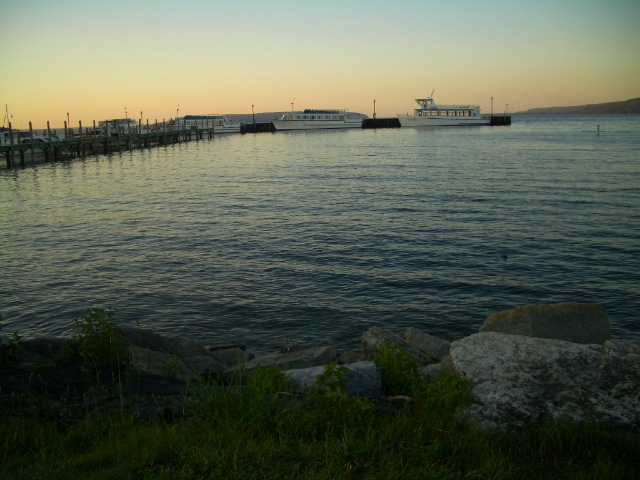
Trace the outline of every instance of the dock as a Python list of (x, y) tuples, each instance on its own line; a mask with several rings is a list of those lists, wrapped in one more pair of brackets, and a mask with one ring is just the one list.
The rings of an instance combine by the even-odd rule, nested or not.
[(511, 125), (511, 117), (512, 116), (504, 114), (506, 115), (490, 115), (490, 125), (493, 126), (507, 126)]
[(363, 129), (392, 128), (400, 128), (401, 126), (398, 117), (388, 118), (373, 118), (368, 118), (363, 121), (362, 126)]
[(6, 159), (7, 168), (11, 168), (16, 162), (16, 156), (23, 165), (28, 153), (32, 162), (36, 154), (43, 154), (45, 161), (56, 161), (62, 158), (84, 157), (88, 155), (126, 151), (191, 141), (210, 139), (214, 137), (214, 127), (197, 128), (193, 127), (189, 128), (171, 125), (164, 122), (149, 125), (148, 120), (146, 125), (125, 129), (116, 129), (108, 135), (99, 134), (94, 120), (92, 129), (83, 129), (81, 121), (79, 125), (78, 134), (67, 128), (66, 121), (64, 129), (67, 133), (62, 140), (52, 134), (49, 123), (47, 129), (43, 131), (43, 135), (37, 135), (29, 121), (29, 136), (20, 143), (15, 143), (11, 123), (8, 130), (9, 145), (0, 145), (0, 153), (4, 155)]
[[(53, 135), (47, 121), (47, 130), (41, 130), (43, 135), (37, 135), (29, 121), (29, 136), (23, 138), (20, 143), (16, 143), (10, 123), (8, 129), (2, 129), (8, 134), (7, 139), (0, 147), (0, 153), (5, 156), (7, 169), (19, 163), (24, 164), (28, 155), (33, 162), (36, 153), (40, 159), (42, 154), (45, 161), (56, 161), (63, 158), (84, 157), (88, 155), (104, 154), (192, 141), (196, 141), (214, 138), (214, 127), (188, 127), (157, 121), (153, 124), (141, 124), (125, 129), (119, 127), (108, 135), (101, 134), (93, 121), (93, 128), (83, 129), (81, 121), (77, 129), (78, 133), (64, 125), (64, 131), (68, 133), (61, 139)], [(401, 124), (397, 117), (387, 118), (365, 118), (361, 129), (400, 128)], [(244, 122), (239, 133), (252, 133), (275, 132), (276, 130), (272, 122)], [(491, 126), (511, 126), (511, 115), (489, 115), (482, 117), (489, 120)]]

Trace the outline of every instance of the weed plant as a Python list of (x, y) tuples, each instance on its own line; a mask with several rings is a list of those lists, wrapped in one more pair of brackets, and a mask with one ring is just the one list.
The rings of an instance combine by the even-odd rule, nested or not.
[(510, 479), (622, 479), (639, 478), (640, 439), (628, 432), (616, 432), (593, 426), (556, 423), (537, 426), (514, 433), (490, 433), (474, 427), (461, 414), (471, 401), (469, 383), (454, 376), (444, 375), (432, 382), (420, 378), (405, 356), (393, 346), (386, 346), (377, 359), (387, 392), (412, 398), (401, 409), (387, 409), (382, 403), (347, 396), (344, 387), (344, 368), (331, 363), (319, 377), (317, 386), (305, 394), (295, 393), (278, 368), (238, 371), (235, 381), (225, 387), (213, 381), (191, 383), (185, 393), (184, 418), (173, 421), (161, 420), (143, 421), (124, 411), (111, 415), (97, 408), (75, 425), (62, 425), (54, 419), (0, 418), (0, 479), (212, 479)]

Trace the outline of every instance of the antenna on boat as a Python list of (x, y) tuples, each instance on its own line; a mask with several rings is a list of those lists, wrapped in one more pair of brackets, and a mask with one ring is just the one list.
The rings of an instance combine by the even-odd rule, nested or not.
[(432, 89), (431, 98), (433, 98), (433, 95), (435, 90), (433, 90)]

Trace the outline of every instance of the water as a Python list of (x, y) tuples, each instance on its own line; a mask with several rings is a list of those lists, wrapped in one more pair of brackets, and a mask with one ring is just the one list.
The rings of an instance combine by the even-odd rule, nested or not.
[(361, 334), (374, 324), (400, 333), (410, 325), (450, 340), (476, 332), (488, 315), (520, 305), (569, 302), (600, 302), (606, 307), (615, 337), (640, 338), (640, 116), (516, 117), (511, 127), (323, 131), (227, 136), (205, 141), (0, 171), (0, 305), (5, 333), (16, 331), (24, 336), (71, 335), (73, 320), (88, 307), (115, 306), (121, 323), (189, 337), (208, 345), (243, 343), (256, 353), (280, 349), (288, 336), (301, 346), (331, 344), (338, 348), (357, 348)]

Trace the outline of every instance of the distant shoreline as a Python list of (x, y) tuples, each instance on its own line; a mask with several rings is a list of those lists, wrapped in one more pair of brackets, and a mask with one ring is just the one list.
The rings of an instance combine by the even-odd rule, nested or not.
[(576, 106), (550, 107), (542, 108), (535, 108), (524, 111), (516, 112), (513, 114), (552, 114), (565, 115), (569, 114), (578, 115), (601, 114), (640, 114), (640, 97), (623, 101), (598, 104), (592, 104)]

